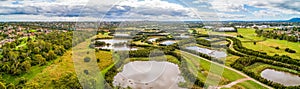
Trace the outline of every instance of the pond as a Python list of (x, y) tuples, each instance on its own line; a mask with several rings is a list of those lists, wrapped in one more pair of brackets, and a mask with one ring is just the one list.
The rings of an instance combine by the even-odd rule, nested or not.
[[(122, 39), (100, 39), (102, 40), (96, 40), (98, 41), (104, 42), (107, 43), (111, 44), (109, 45), (102, 46), (100, 47), (95, 47), (97, 48), (106, 49), (121, 50), (137, 50), (139, 49), (132, 47), (126, 45), (128, 44), (125, 44), (126, 43), (130, 40)], [(113, 45), (118, 43), (125, 43), (123, 44), (125, 45), (123, 45), (119, 46), (121, 45), (115, 46)]]
[(290, 73), (279, 71), (272, 69), (266, 69), (261, 72), (261, 76), (266, 79), (274, 82), (282, 84), (286, 86), (295, 86), (300, 85), (300, 77), (296, 75)]
[(190, 38), (190, 36), (182, 34), (180, 36), (176, 36), (174, 37), (183, 38)]
[(123, 71), (117, 74), (114, 78), (113, 85), (115, 86), (119, 86), (125, 88), (130, 87), (134, 89), (182, 89), (184, 88), (180, 88), (178, 85), (179, 82), (185, 82), (184, 78), (181, 76), (180, 75), (181, 71), (180, 73), (179, 67), (175, 64), (168, 62), (148, 61), (135, 61), (124, 65), (123, 70)]
[(190, 38), (190, 36), (186, 36), (182, 35), (180, 36), (176, 36), (174, 37), (183, 38)]
[(167, 45), (171, 45), (177, 42), (170, 40), (166, 41), (164, 41), (159, 44), (165, 45), (169, 46)]
[(214, 50), (209, 49), (205, 48), (203, 48), (196, 46), (187, 46), (189, 47), (185, 47), (187, 48), (185, 49), (194, 50), (201, 53), (206, 54), (213, 57), (218, 58), (225, 58), (227, 56), (226, 52)]
[(129, 34), (121, 33), (115, 33), (114, 36), (131, 36)]
[(147, 41), (154, 42), (159, 38), (151, 38)]

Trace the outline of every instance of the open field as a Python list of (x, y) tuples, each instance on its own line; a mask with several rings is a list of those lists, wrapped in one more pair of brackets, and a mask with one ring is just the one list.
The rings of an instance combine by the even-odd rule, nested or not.
[[(200, 59), (192, 55), (186, 53), (182, 53), (183, 56), (187, 58), (186, 60), (188, 60), (193, 61), (188, 63), (194, 63), (191, 65), (195, 65), (199, 67), (204, 70), (204, 74), (199, 74), (200, 79), (206, 80), (207, 76), (211, 70), (211, 73), (218, 75), (220, 75), (221, 72), (222, 79), (221, 77), (223, 84), (226, 84), (230, 82), (234, 81), (238, 79), (244, 78), (243, 76), (238, 74), (233, 71), (229, 70), (225, 68), (224, 69), (223, 71), (223, 67), (213, 64), (208, 61), (206, 61), (202, 59)], [(214, 69), (210, 70), (212, 69), (210, 68), (216, 68)], [(202, 76), (203, 75), (205, 76)]]
[[(294, 42), (290, 42), (285, 40), (273, 39), (266, 39), (262, 37), (257, 37), (256, 32), (255, 34), (255, 29), (249, 28), (239, 28), (238, 31), (238, 33), (232, 32), (226, 32), (222, 33), (216, 32), (211, 32), (213, 34), (217, 34), (224, 35), (224, 33), (227, 35), (231, 36), (235, 36), (235, 37), (239, 34), (243, 36), (243, 38), (238, 37), (238, 39), (242, 41), (243, 46), (249, 49), (252, 49), (257, 51), (266, 52), (267, 54), (272, 56), (276, 54), (283, 55), (287, 55), (291, 57), (296, 59), (300, 59), (300, 43)], [(294, 50), (297, 52), (295, 53), (289, 53), (284, 51), (286, 47)], [(211, 31), (207, 31), (204, 29), (198, 29), (201, 33), (209, 32)], [(257, 41), (255, 46), (253, 42), (250, 41)], [(280, 48), (279, 50), (275, 49), (275, 47), (279, 47)], [(265, 29), (268, 30), (273, 30), (271, 29)]]
[[(243, 36), (245, 37), (243, 38), (239, 38), (241, 41), (250, 39), (250, 40), (259, 41), (255, 46), (253, 42), (242, 42), (244, 47), (258, 51), (265, 52), (269, 55), (273, 55), (277, 54), (282, 55), (287, 55), (293, 58), (300, 59), (300, 43), (285, 41), (287, 40), (271, 39), (267, 39), (263, 41), (260, 41), (258, 40), (262, 40), (265, 38), (261, 37), (257, 37), (255, 31), (256, 30), (250, 29), (239, 29), (239, 33)], [(289, 48), (297, 51), (295, 52), (297, 53), (289, 53), (284, 51), (285, 48)], [(275, 49), (275, 47), (279, 47), (280, 48), (279, 50)]]
[(260, 74), (263, 70), (268, 69), (272, 69), (284, 71), (289, 72), (295, 74), (299, 74), (300, 76), (300, 72), (295, 70), (293, 70), (286, 68), (275, 66), (267, 64), (261, 63), (255, 63), (251, 65), (246, 67), (246, 69), (258, 74)]
[[(283, 40), (272, 39), (268, 39), (265, 41), (259, 42), (255, 45), (252, 43), (243, 43), (243, 46), (248, 47), (246, 48), (252, 49), (254, 50), (268, 53), (268, 55), (273, 55), (277, 54), (282, 55), (287, 55), (293, 58), (300, 59), (300, 43), (290, 42)], [(285, 48), (289, 48), (294, 50), (297, 52), (295, 53), (291, 53), (285, 52)], [(275, 47), (279, 47), (281, 49), (275, 49)]]
[[(163, 58), (160, 60), (156, 60), (159, 61), (166, 61), (176, 64), (180, 64), (180, 63), (177, 59), (176, 57), (170, 55), (166, 55), (160, 58)], [(152, 58), (142, 57), (135, 57), (133, 58), (128, 58), (125, 60), (124, 61), (125, 64), (133, 61), (152, 61), (150, 59)]]
[(230, 88), (231, 89), (268, 89), (250, 80), (248, 80), (243, 82), (242, 82), (235, 85)]

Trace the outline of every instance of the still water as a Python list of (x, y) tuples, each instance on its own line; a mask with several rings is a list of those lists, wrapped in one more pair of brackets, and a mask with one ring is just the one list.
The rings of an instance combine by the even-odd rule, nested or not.
[(262, 77), (268, 80), (270, 80), (274, 82), (282, 84), (286, 86), (293, 86), (300, 85), (300, 77), (296, 75), (289, 73), (275, 70), (271, 69), (266, 69), (262, 71), (261, 74)]
[(123, 66), (123, 71), (117, 74), (114, 78), (113, 85), (115, 86), (119, 86), (125, 88), (130, 87), (134, 89), (184, 89), (179, 87), (178, 88), (178, 83), (181, 82), (185, 82), (184, 78), (181, 75), (180, 77), (180, 72), (179, 67), (175, 64), (168, 62), (147, 61), (135, 61), (127, 64)]

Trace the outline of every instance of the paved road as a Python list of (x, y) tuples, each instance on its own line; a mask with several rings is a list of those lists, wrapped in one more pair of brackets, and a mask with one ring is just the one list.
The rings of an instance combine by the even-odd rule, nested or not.
[(204, 58), (190, 53), (183, 51), (181, 51), (181, 52), (189, 54), (197, 57), (202, 59), (206, 61), (208, 61), (212, 63), (220, 66), (226, 68), (235, 72), (243, 76), (244, 76), (250, 80), (251, 80), (267, 88), (272, 89), (273, 89), (273, 88), (262, 83), (256, 80), (241, 72), (233, 68), (220, 64), (209, 60)]

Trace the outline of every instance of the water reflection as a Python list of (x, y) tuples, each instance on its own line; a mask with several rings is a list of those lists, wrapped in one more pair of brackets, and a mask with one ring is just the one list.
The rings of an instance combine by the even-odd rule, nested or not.
[(201, 53), (206, 54), (213, 57), (218, 58), (224, 58), (228, 55), (224, 52), (215, 50), (211, 50), (206, 48), (202, 48), (197, 46), (187, 46), (189, 47), (185, 47), (187, 48), (185, 49), (194, 50)]
[(265, 70), (261, 72), (261, 76), (266, 79), (270, 80), (274, 82), (282, 84), (286, 86), (295, 86), (300, 85), (300, 77), (296, 75), (294, 75), (290, 73), (279, 71), (271, 69), (265, 69)]
[(123, 71), (117, 74), (114, 78), (113, 85), (115, 86), (119, 86), (125, 88), (130, 87), (134, 89), (183, 89), (177, 86), (179, 82), (184, 82), (184, 79), (181, 75), (180, 77), (180, 72), (179, 67), (175, 64), (168, 62), (147, 61), (135, 61), (127, 64), (123, 66)]
[(159, 44), (165, 45), (169, 46), (167, 45), (171, 45), (177, 42), (170, 40), (166, 41), (164, 41)]
[(127, 45), (129, 44), (126, 44), (130, 41), (129, 40), (123, 39), (103, 39), (99, 40), (96, 41), (106, 42), (104, 43), (108, 44), (110, 45), (107, 45), (99, 47), (95, 47), (97, 48), (106, 49), (121, 50), (137, 50), (137, 48), (134, 48)]

